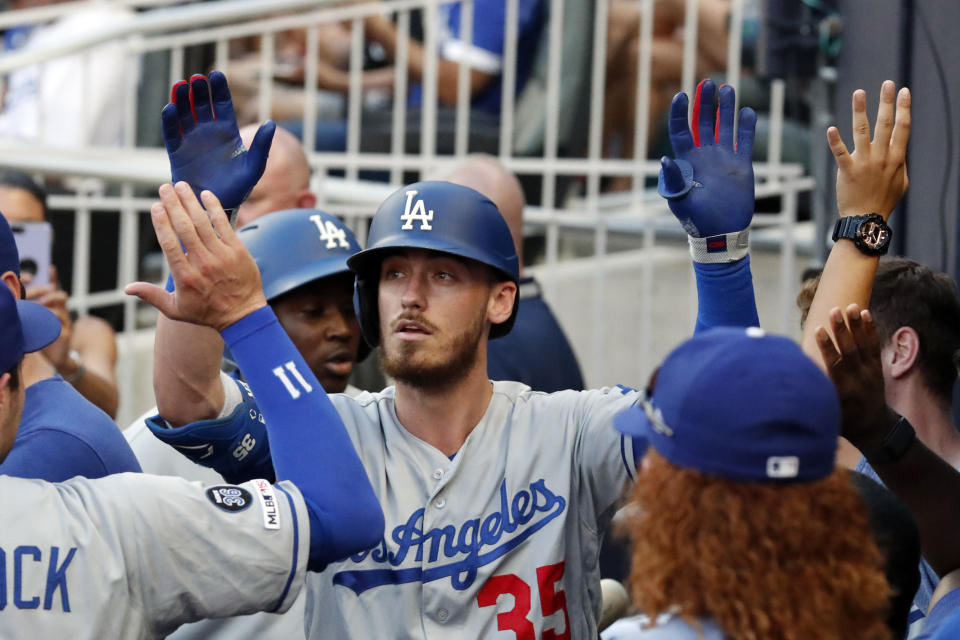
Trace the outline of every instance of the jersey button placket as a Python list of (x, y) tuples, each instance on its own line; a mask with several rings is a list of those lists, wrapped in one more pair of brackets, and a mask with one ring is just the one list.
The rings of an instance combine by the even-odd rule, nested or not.
[(445, 507), (446, 503), (446, 502), (445, 498), (441, 497), (437, 498), (434, 502), (434, 506), (439, 509), (443, 509)]
[(443, 469), (437, 468), (439, 469), (434, 470), (432, 474), (433, 479), (436, 480), (441, 480), (443, 477), (444, 473)]

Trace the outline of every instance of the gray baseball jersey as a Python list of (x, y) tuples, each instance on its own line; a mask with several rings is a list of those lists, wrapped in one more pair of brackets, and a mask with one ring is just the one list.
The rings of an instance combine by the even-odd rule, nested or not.
[(142, 639), (163, 637), (184, 622), (212, 616), (236, 615), (263, 610), (284, 611), (298, 596), (306, 568), (309, 538), (308, 514), (299, 491), (290, 483), (271, 484), (256, 480), (238, 486), (218, 485), (207, 487), (181, 479), (134, 474), (118, 474), (95, 480), (76, 478), (57, 484), (0, 475), (0, 492), (7, 497), (0, 508), (0, 589), (0, 638)]
[(328, 567), (322, 574), (309, 574), (306, 621), (309, 638), (469, 638), (534, 640), (543, 638), (596, 640), (600, 599), (598, 551), (603, 529), (634, 472), (632, 442), (613, 429), (612, 417), (639, 399), (636, 392), (619, 388), (579, 392), (538, 393), (517, 382), (495, 382), (493, 397), (484, 416), (452, 459), (408, 432), (397, 421), (392, 388), (355, 398), (331, 396), (350, 434), (382, 506), (387, 525), (381, 545)]
[[(227, 618), (209, 619), (183, 625), (168, 636), (168, 640), (228, 640), (299, 639), (304, 637), (304, 601), (307, 593), (303, 590), (284, 615), (266, 612)], [(197, 464), (156, 438), (146, 426), (145, 419), (158, 413), (154, 407), (134, 421), (123, 433), (139, 462), (144, 473), (179, 477), (205, 484), (227, 484), (223, 477), (214, 470)]]

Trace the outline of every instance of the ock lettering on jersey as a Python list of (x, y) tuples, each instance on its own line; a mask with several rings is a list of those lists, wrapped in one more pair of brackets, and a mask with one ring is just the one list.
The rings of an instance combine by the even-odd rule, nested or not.
[(429, 563), (436, 563), (441, 554), (451, 562), (423, 569), (422, 567), (360, 569), (340, 571), (333, 576), (333, 583), (348, 587), (357, 594), (377, 586), (413, 582), (429, 582), (450, 577), (453, 588), (460, 590), (468, 589), (476, 578), (479, 567), (490, 563), (511, 551), (562, 513), (567, 501), (549, 489), (544, 479), (538, 479), (508, 498), (505, 479), (500, 487), (500, 509), (483, 517), (469, 520), (458, 526), (448, 525), (423, 531), (424, 508), (420, 508), (411, 514), (406, 523), (394, 528), (390, 538), (399, 547), (394, 551), (388, 550), (386, 540), (372, 550), (351, 556), (350, 560), (358, 564), (369, 560), (393, 567), (400, 567), (411, 558), (419, 564), (423, 562), (426, 548)]
[[(27, 545), (16, 546), (9, 554), (4, 548), (0, 547), (0, 611), (6, 610), (8, 602), (8, 592), (12, 586), (12, 605), (18, 609), (39, 609), (42, 603), (43, 610), (51, 610), (54, 605), (55, 596), (59, 591), (60, 609), (65, 612), (70, 612), (70, 608), (67, 581), (67, 570), (77, 550), (76, 546), (64, 551), (59, 546), (51, 546), (49, 552), (45, 554), (39, 547)], [(46, 574), (45, 585), (42, 592), (25, 593), (25, 575), (30, 582), (35, 582), (33, 576)]]

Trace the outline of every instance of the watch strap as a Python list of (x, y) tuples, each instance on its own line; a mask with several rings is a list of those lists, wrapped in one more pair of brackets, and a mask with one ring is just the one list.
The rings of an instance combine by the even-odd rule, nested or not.
[(901, 416), (886, 433), (879, 447), (863, 452), (866, 459), (873, 466), (898, 460), (903, 457), (916, 439), (915, 430), (905, 417)]
[(835, 241), (842, 238), (855, 239), (855, 233), (860, 221), (860, 216), (847, 216), (838, 218), (831, 238)]

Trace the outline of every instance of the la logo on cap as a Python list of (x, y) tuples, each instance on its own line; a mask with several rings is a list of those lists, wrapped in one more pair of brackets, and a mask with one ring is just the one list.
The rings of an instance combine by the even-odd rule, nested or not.
[(432, 230), (431, 222), (434, 216), (434, 210), (427, 210), (423, 199), (419, 198), (414, 202), (414, 197), (418, 194), (418, 190), (409, 190), (405, 192), (406, 198), (405, 210), (401, 218), (404, 222), (400, 230), (413, 230), (413, 225), (414, 221), (420, 221), (420, 230)]

